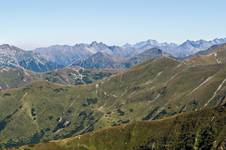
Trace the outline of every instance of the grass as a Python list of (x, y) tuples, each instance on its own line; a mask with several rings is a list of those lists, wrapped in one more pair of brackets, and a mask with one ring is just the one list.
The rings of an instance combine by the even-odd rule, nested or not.
[(226, 133), (221, 131), (225, 131), (226, 127), (224, 120), (226, 119), (226, 110), (225, 106), (221, 106), (214, 109), (204, 109), (200, 111), (189, 113), (184, 113), (171, 117), (154, 121), (146, 122), (136, 122), (131, 124), (114, 127), (94, 132), (79, 136), (57, 141), (51, 141), (51, 142), (25, 146), (20, 148), (22, 150), (28, 149), (33, 150), (67, 150), (71, 149), (78, 150), (84, 149), (85, 150), (131, 150), (156, 149), (154, 150), (163, 149), (206, 149), (204, 150), (212, 149), (216, 149), (221, 143), (225, 139)]
[(70, 68), (66, 68), (44, 73), (37, 73), (26, 70), (19, 68), (12, 68), (2, 67), (4, 68), (0, 68), (0, 87), (3, 89), (15, 88), (24, 86), (31, 83), (31, 82), (39, 80), (45, 80), (53, 83), (57, 83), (67, 85), (76, 85), (87, 84), (95, 82), (96, 80), (100, 80), (107, 77), (111, 76), (111, 75), (116, 73), (120, 70), (116, 69), (105, 69), (101, 70), (95, 69), (87, 69), (83, 70), (83, 69)]

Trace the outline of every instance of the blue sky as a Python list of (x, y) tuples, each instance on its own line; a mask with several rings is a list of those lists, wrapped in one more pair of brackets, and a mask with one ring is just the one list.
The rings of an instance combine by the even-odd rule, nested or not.
[(123, 44), (127, 42), (133, 43), (144, 40), (151, 39), (155, 39), (164, 42), (175, 42), (179, 43), (188, 39), (194, 40), (201, 39), (211, 39), (219, 37), (226, 37), (226, 0), (0, 0), (0, 43), (9, 43), (27, 49), (32, 49), (36, 47), (52, 45), (53, 44), (68, 44), (72, 45), (81, 42), (88, 43), (92, 41), (101, 41), (110, 44)]

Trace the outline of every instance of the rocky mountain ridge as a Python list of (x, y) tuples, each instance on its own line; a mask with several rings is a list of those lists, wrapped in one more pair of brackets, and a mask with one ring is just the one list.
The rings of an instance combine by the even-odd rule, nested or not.
[[(0, 46), (0, 66), (16, 67), (20, 67), (31, 70), (37, 72), (43, 72), (50, 71), (55, 69), (77, 64), (78, 66), (86, 68), (95, 67), (95, 65), (90, 67), (90, 64), (85, 65), (85, 60), (90, 58), (94, 61), (86, 60), (96, 64), (97, 67), (125, 67), (125, 65), (121, 65), (122, 61), (126, 62), (126, 61), (134, 59), (136, 57), (141, 57), (142, 53), (150, 49), (157, 48), (161, 50), (165, 53), (179, 59), (191, 56), (198, 52), (203, 51), (213, 46), (222, 44), (226, 42), (226, 38), (222, 39), (215, 39), (211, 41), (200, 40), (196, 41), (192, 41), (188, 40), (182, 44), (178, 45), (174, 43), (160, 43), (154, 40), (149, 40), (137, 43), (133, 45), (131, 44), (127, 44), (123, 46), (109, 46), (101, 42), (93, 42), (90, 44), (75, 44), (74, 46), (64, 45), (56, 45), (44, 48), (38, 48), (33, 51), (26, 51), (16, 47), (5, 44)], [(108, 65), (99, 66), (103, 60), (97, 58), (98, 54), (103, 54), (107, 55), (104, 60)], [(150, 60), (155, 55), (151, 56), (149, 52)], [(121, 58), (116, 60), (116, 57)]]

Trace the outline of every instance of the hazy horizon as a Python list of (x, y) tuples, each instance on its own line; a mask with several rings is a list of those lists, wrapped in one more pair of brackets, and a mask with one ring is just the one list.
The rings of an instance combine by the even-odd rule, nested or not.
[(111, 45), (122, 45), (126, 43), (134, 43), (151, 39), (161, 42), (166, 42), (181, 43), (187, 40), (211, 40), (217, 38), (226, 38), (226, 22), (224, 18), (226, 15), (226, 1), (222, 0), (215, 1), (207, 0), (198, 0), (182, 1), (176, 0), (168, 1), (158, 0), (160, 1), (148, 0), (132, 1), (126, 0), (122, 1), (118, 0), (111, 1), (97, 0), (92, 1), (84, 0), (67, 0), (63, 1), (47, 0), (31, 1), (25, 0), (19, 1), (2, 1), (0, 12), (1, 23), (0, 34), (0, 44), (4, 43), (14, 45), (24, 49), (29, 50), (39, 47), (44, 47), (59, 44), (73, 45), (77, 43), (90, 43), (94, 41), (102, 42)]

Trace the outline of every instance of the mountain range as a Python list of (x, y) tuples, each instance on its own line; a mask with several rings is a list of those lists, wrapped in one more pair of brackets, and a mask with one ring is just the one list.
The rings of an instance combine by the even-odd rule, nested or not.
[[(5, 148), (18, 147), (25, 145), (51, 141), (46, 146), (41, 144), (43, 150), (50, 148), (47, 146), (53, 144), (53, 149), (71, 149), (75, 144), (78, 149), (108, 149), (101, 139), (108, 141), (113, 149), (124, 149), (128, 145), (128, 149), (142, 150), (146, 149), (215, 149), (218, 147), (224, 147), (225, 133), (226, 74), (226, 44), (214, 46), (203, 52), (181, 60), (174, 58), (163, 53), (157, 49), (150, 50), (159, 57), (146, 61), (119, 72), (109, 77), (98, 80), (90, 84), (76, 85), (65, 83), (59, 83), (58, 80), (46, 80), (41, 79), (33, 80), (17, 88), (4, 89), (0, 91), (0, 147)], [(58, 79), (66, 75), (59, 73), (50, 73), (53, 79), (55, 75)], [(31, 145), (23, 149), (35, 149), (37, 145)], [(81, 137), (81, 146), (77, 147), (78, 142)], [(120, 145), (112, 144), (115, 141)], [(4, 76), (6, 81), (8, 76)]]
[(211, 41), (209, 45), (202, 41), (188, 41), (179, 46), (175, 44), (168, 44), (181, 52), (178, 48), (182, 46), (187, 55), (176, 57), (176, 53), (172, 53), (167, 43), (160, 43), (151, 40), (133, 45), (115, 46), (108, 46), (104, 43), (78, 44), (74, 46), (55, 46), (51, 48), (37, 49), (33, 51), (27, 51), (6, 44), (0, 46), (0, 131), (0, 149), (38, 149), (45, 150), (52, 149), (56, 150), (73, 149), (93, 150), (98, 149), (158, 150), (165, 149), (197, 149), (208, 150), (215, 149), (220, 150), (225, 148), (226, 138), (225, 132), (226, 126), (225, 118), (226, 90), (226, 43), (222, 44), (224, 39)]
[[(5, 44), (0, 46), (0, 66), (19, 67), (37, 72), (43, 72), (50, 71), (55, 69), (62, 68), (70, 66), (79, 66), (85, 68), (126, 68), (130, 66), (135, 65), (139, 58), (138, 57), (144, 56), (143, 52), (155, 48), (161, 50), (163, 54), (171, 55), (172, 57), (180, 59), (188, 57), (196, 53), (207, 49), (214, 45), (218, 45), (226, 43), (226, 38), (222, 39), (215, 39), (211, 41), (200, 40), (196, 41), (192, 41), (188, 40), (180, 45), (173, 43), (160, 43), (154, 40), (149, 40), (137, 43), (133, 45), (131, 44), (126, 44), (122, 46), (109, 46), (101, 42), (93, 42), (90, 44), (75, 44), (74, 46), (64, 45), (56, 45), (42, 48), (38, 48), (32, 51), (26, 51), (16, 47)], [(150, 58), (154, 58), (156, 55), (151, 56), (150, 57), (151, 53), (149, 53)], [(149, 57), (145, 56), (145, 61)]]
[(149, 40), (137, 43), (133, 45), (128, 46), (128, 45), (125, 47), (133, 47), (139, 50), (144, 50), (149, 49), (155, 47), (162, 49), (165, 52), (170, 54), (175, 57), (180, 58), (186, 57), (194, 54), (200, 51), (201, 51), (205, 50), (214, 45), (218, 45), (221, 44), (226, 43), (226, 38), (219, 38), (221, 39), (216, 39), (208, 41), (204, 40), (200, 40), (194, 41), (188, 40), (181, 44), (169, 43), (159, 43), (158, 41), (154, 40)]

